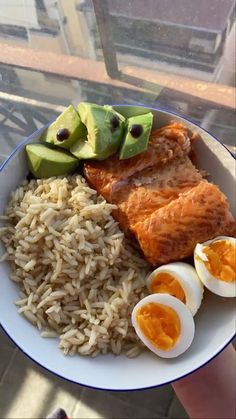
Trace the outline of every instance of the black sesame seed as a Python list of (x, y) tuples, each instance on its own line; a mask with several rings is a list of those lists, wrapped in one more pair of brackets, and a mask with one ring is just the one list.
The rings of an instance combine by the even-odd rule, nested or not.
[(111, 131), (113, 132), (119, 127), (120, 123), (120, 121), (118, 117), (117, 116), (113, 116), (111, 119), (110, 123), (111, 125)]
[(58, 408), (57, 410), (52, 413), (52, 414), (47, 417), (50, 419), (68, 419), (66, 412), (62, 408)]
[(58, 141), (63, 141), (69, 138), (70, 134), (70, 131), (66, 128), (60, 128), (57, 132), (56, 136)]
[(138, 124), (133, 124), (135, 125), (132, 125), (130, 129), (129, 130), (129, 131), (132, 136), (132, 137), (137, 138), (141, 136), (143, 131), (143, 129), (142, 125)]
[(32, 179), (35, 179), (34, 175), (32, 173), (28, 173), (28, 176), (27, 174), (26, 178), (29, 183)]

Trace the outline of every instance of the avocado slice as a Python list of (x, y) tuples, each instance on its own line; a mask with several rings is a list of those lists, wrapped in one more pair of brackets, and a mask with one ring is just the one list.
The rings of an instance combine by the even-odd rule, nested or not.
[(87, 130), (82, 122), (78, 113), (71, 104), (63, 113), (59, 115), (57, 119), (53, 122), (41, 136), (40, 140), (44, 142), (49, 143), (62, 148), (69, 149), (73, 143), (80, 139), (86, 139), (87, 135)]
[(111, 106), (101, 106), (90, 103), (83, 102), (78, 105), (78, 110), (82, 121), (86, 127), (88, 133), (87, 140), (95, 154), (99, 155), (99, 159), (104, 159), (115, 153), (120, 147), (125, 126), (126, 119), (117, 112), (113, 110)]
[(99, 159), (99, 155), (95, 153), (92, 149), (91, 145), (87, 142), (89, 141), (76, 141), (78, 142), (74, 143), (70, 149), (70, 151), (73, 155), (79, 159)]
[(134, 156), (143, 152), (147, 149), (148, 145), (149, 138), (152, 127), (153, 119), (153, 115), (150, 111), (149, 113), (128, 118), (128, 128), (126, 136), (123, 144), (121, 148), (119, 157), (122, 161), (122, 159), (128, 159)]
[(80, 161), (73, 156), (66, 152), (59, 149), (52, 149), (42, 144), (29, 144), (25, 146), (28, 159), (28, 163), (30, 171), (36, 178), (48, 178), (54, 176), (66, 175), (76, 168)]

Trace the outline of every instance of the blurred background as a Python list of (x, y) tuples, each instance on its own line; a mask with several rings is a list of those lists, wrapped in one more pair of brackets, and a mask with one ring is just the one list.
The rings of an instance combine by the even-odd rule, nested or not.
[(1, 126), (0, 149), (2, 157), (6, 157), (15, 143), (58, 114), (73, 100), (83, 100), (100, 103), (127, 103), (146, 104), (175, 111), (189, 117), (208, 129), (226, 143), (234, 147), (235, 138), (234, 117), (235, 93), (235, 0), (227, 0), (126, 0), (0, 0), (0, 122)]
[[(236, 81), (235, 27), (236, 0), (50, 0), (0, 0), (0, 164), (21, 140), (59, 114), (71, 102), (88, 101), (103, 104), (143, 104), (176, 112), (196, 122), (216, 136), (235, 153), (235, 85)], [(98, 392), (67, 383), (47, 373), (24, 357), (4, 334), (0, 331), (0, 418), (45, 417), (51, 409), (60, 406), (66, 408), (70, 417), (97, 418), (103, 417), (126, 418), (186, 418), (186, 413), (176, 399), (170, 386), (155, 390), (133, 393), (108, 393)]]

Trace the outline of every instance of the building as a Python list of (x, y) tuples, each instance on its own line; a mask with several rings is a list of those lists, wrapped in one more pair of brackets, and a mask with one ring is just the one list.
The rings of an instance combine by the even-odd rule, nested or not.
[[(228, 36), (230, 32), (235, 19), (235, 0), (229, 0), (147, 0), (118, 0), (108, 0), (110, 20), (114, 44), (117, 54), (119, 64), (134, 64), (138, 66), (179, 74), (210, 81), (220, 80), (223, 69), (223, 58)], [(84, 13), (90, 35), (94, 40), (94, 51), (99, 60), (102, 56), (102, 51), (99, 33), (97, 29), (93, 7), (91, 0), (80, 0), (77, 9)]]

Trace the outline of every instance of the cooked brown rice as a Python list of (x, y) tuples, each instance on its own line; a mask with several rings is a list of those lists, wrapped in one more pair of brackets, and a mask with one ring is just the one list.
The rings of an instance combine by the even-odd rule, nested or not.
[(2, 221), (7, 225), (0, 229), (0, 237), (6, 248), (7, 253), (1, 258), (10, 261), (12, 270), (11, 279), (21, 285), (20, 298), (16, 303), (19, 312), (41, 331), (42, 337), (55, 337), (59, 335), (60, 341), (59, 346), (65, 354), (73, 354), (77, 353), (94, 356), (111, 351), (118, 355), (123, 349), (128, 356), (137, 356), (140, 350), (140, 344), (131, 325), (130, 316), (133, 306), (146, 295), (145, 278), (148, 266), (127, 241), (110, 213), (115, 206), (109, 204), (88, 186), (84, 178), (80, 176), (69, 177), (26, 181), (22, 183), (12, 195)]

